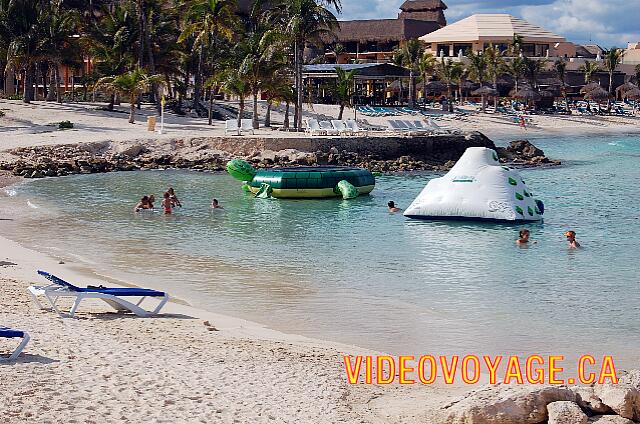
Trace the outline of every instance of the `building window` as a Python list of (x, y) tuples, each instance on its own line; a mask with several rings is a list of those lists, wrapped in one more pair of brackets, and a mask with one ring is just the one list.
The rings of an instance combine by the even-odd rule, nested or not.
[(442, 55), (445, 57), (449, 57), (450, 55), (450, 45), (446, 44), (438, 44), (437, 47), (437, 56), (441, 56)]
[(454, 56), (458, 56), (460, 51), (462, 51), (462, 54), (465, 55), (472, 50), (473, 45), (471, 44), (454, 44)]

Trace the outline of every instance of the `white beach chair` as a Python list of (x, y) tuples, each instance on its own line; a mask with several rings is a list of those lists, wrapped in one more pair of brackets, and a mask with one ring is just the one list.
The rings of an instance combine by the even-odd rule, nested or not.
[(387, 130), (387, 127), (378, 125), (374, 125), (370, 123), (367, 119), (358, 119), (356, 122), (358, 123), (359, 127), (368, 131), (383, 131)]
[(448, 134), (459, 134), (462, 132), (459, 130), (455, 130), (438, 125), (433, 119), (429, 118), (426, 123), (437, 133)]
[(253, 120), (251, 119), (241, 119), (241, 125), (240, 129), (241, 133), (247, 131), (245, 132), (249, 132), (253, 135), (255, 134), (253, 126)]
[[(118, 288), (90, 287), (84, 288), (78, 287), (44, 271), (38, 271), (38, 274), (49, 280), (52, 284), (45, 286), (30, 286), (28, 289), (37, 305), (42, 309), (44, 309), (37, 296), (44, 296), (48, 300), (52, 307), (52, 309), (62, 317), (63, 315), (56, 305), (59, 297), (71, 297), (76, 298), (70, 310), (68, 316), (73, 317), (79, 305), (83, 299), (98, 299), (102, 300), (118, 311), (129, 311), (140, 317), (145, 317), (159, 313), (169, 299), (168, 293), (150, 289), (138, 288)], [(154, 310), (148, 311), (139, 306), (148, 297), (158, 298), (160, 302)], [(125, 300), (121, 297), (129, 297), (140, 298), (136, 304)]]
[(325, 132), (320, 126), (317, 120), (315, 119), (308, 119), (307, 122), (307, 126), (306, 131), (310, 136), (326, 134), (325, 133)]
[(230, 133), (235, 133), (236, 135), (240, 135), (240, 129), (238, 126), (236, 118), (231, 120), (226, 120), (225, 123), (225, 135), (227, 135)]
[(419, 134), (423, 135), (422, 134), (430, 133), (434, 132), (431, 129), (424, 127), (421, 125), (419, 126), (414, 124), (413, 122), (405, 120), (399, 120), (399, 122), (409, 129), (409, 131)]
[(6, 358), (0, 357), (0, 362), (13, 361), (17, 358), (28, 343), (31, 337), (26, 332), (5, 327), (0, 326), (0, 338), (21, 338), (22, 340), (16, 349)]
[(367, 136), (368, 134), (368, 130), (360, 127), (357, 121), (350, 119), (345, 121), (345, 123), (347, 127), (354, 135), (362, 135)]
[(339, 133), (332, 125), (330, 122), (326, 121), (320, 121), (319, 123), (320, 127), (325, 133), (327, 135), (338, 135)]
[(331, 123), (335, 129), (336, 130), (337, 130), (339, 134), (346, 135), (351, 135), (353, 134), (351, 130), (347, 127), (344, 121), (338, 120), (331, 120)]

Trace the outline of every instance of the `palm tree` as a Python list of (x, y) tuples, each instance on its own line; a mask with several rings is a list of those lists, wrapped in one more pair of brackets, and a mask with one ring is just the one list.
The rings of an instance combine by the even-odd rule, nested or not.
[(249, 84), (236, 72), (230, 69), (225, 72), (225, 75), (221, 86), (221, 90), (228, 95), (237, 96), (239, 100), (239, 107), (237, 119), (238, 126), (240, 126), (245, 107), (245, 99), (250, 92)]
[(640, 84), (640, 64), (639, 64), (634, 67), (635, 75), (636, 85)]
[(596, 62), (588, 61), (588, 60), (578, 69), (584, 73), (584, 78), (585, 84), (592, 82), (593, 77), (596, 73), (600, 71), (600, 67), (599, 66)]
[(288, 128), (288, 113), (289, 105), (294, 99), (294, 94), (291, 85), (290, 77), (286, 71), (286, 67), (276, 70), (265, 77), (261, 84), (261, 93), (265, 96), (267, 103), (267, 109), (265, 115), (265, 120), (264, 127), (271, 127), (271, 111), (274, 104), (286, 103), (286, 108), (284, 122), (284, 127)]
[[(492, 82), (494, 89), (498, 90), (497, 83), (497, 79), (502, 68), (504, 63), (501, 52), (498, 46), (491, 45), (485, 48), (483, 55), (485, 59), (487, 66), (487, 73)], [(498, 96), (494, 96), (494, 107), (497, 108)]]
[(525, 74), (530, 83), (532, 88), (537, 88), (537, 81), (538, 77), (546, 68), (547, 60), (541, 59), (532, 59), (524, 56), (523, 61), (525, 69)]
[(178, 39), (178, 43), (182, 43), (190, 37), (194, 37), (193, 44), (194, 51), (197, 52), (197, 67), (195, 75), (195, 82), (193, 99), (194, 105), (198, 105), (201, 96), (204, 48), (209, 47), (214, 37), (221, 37), (230, 40), (234, 37), (234, 31), (237, 21), (237, 17), (234, 12), (236, 3), (235, 0), (187, 0), (184, 6), (184, 13), (185, 25)]
[(522, 45), (524, 41), (524, 37), (518, 34), (514, 34), (512, 41), (509, 45), (508, 50), (508, 54), (513, 57), (517, 57), (521, 55), (522, 51)]
[(487, 64), (485, 59), (483, 55), (479, 52), (475, 53), (471, 51), (467, 52), (467, 57), (470, 63), (468, 67), (469, 73), (469, 77), (474, 81), (481, 84), (486, 80), (487, 74)]
[[(425, 51), (420, 60), (418, 65), (420, 74), (425, 85), (427, 84), (435, 71), (437, 64), (437, 60), (435, 56), (431, 53)], [(424, 92), (426, 98), (426, 89)]]
[(417, 39), (411, 39), (406, 41), (402, 47), (395, 52), (394, 61), (397, 65), (402, 66), (409, 69), (410, 74), (409, 79), (409, 107), (413, 107), (415, 104), (415, 88), (416, 76), (420, 74), (421, 71), (420, 64), (423, 59), (425, 51), (424, 44)]
[(104, 77), (97, 81), (97, 87), (102, 88), (109, 92), (115, 93), (129, 100), (130, 109), (129, 118), (129, 123), (135, 123), (135, 107), (136, 99), (142, 94), (149, 90), (151, 84), (164, 84), (163, 79), (161, 75), (148, 76), (140, 67), (117, 76)]
[(295, 84), (297, 97), (296, 102), (294, 128), (301, 128), (302, 124), (303, 90), (302, 86), (303, 62), (303, 50), (308, 43), (322, 45), (322, 37), (333, 33), (338, 27), (338, 20), (328, 7), (334, 8), (339, 14), (341, 10), (341, 0), (278, 0), (273, 9), (274, 25), (281, 25), (284, 29), (284, 33), (289, 36), (294, 48), (294, 66)]
[(560, 58), (554, 62), (554, 69), (556, 74), (562, 85), (562, 92), (567, 112), (569, 111), (569, 107), (567, 94), (566, 87), (566, 69), (567, 63), (564, 59)]
[(453, 83), (456, 76), (455, 65), (452, 59), (445, 59), (443, 56), (438, 64), (437, 70), (439, 78), (447, 85), (447, 98), (451, 97), (451, 87)]
[(526, 72), (525, 64), (523, 58), (516, 56), (509, 60), (504, 63), (501, 71), (513, 77), (515, 84), (515, 90), (518, 91), (520, 82), (524, 76)]
[[(466, 75), (466, 71), (463, 66), (460, 62), (454, 62), (451, 70), (450, 71), (450, 78), (452, 83), (457, 85), (458, 89), (458, 97), (462, 102), (462, 89), (461, 87)], [(449, 106), (452, 107), (452, 104)]]
[(332, 89), (333, 93), (337, 100), (340, 106), (340, 112), (339, 110), (338, 120), (342, 120), (343, 114), (345, 107), (353, 107), (353, 97), (355, 90), (354, 84), (358, 69), (347, 71), (336, 65), (335, 70), (337, 75), (337, 79)]
[(608, 108), (609, 113), (611, 109), (611, 98), (613, 94), (613, 77), (617, 67), (622, 61), (623, 54), (623, 50), (615, 47), (613, 47), (605, 52), (604, 57), (604, 66), (607, 71), (609, 75), (609, 82), (608, 91), (609, 93)]

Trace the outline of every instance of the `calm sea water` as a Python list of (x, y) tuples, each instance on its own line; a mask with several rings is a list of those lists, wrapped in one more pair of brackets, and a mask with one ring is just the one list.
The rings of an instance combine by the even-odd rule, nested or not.
[[(85, 262), (105, 274), (166, 290), (210, 310), (255, 320), (277, 329), (364, 346), (393, 353), (550, 353), (571, 355), (606, 352), (618, 356), (623, 364), (635, 364), (640, 357), (639, 224), (640, 136), (599, 136), (534, 140), (548, 155), (566, 162), (563, 167), (521, 171), (531, 188), (547, 207), (544, 223), (529, 226), (536, 244), (524, 249), (514, 244), (520, 226), (471, 223), (418, 222), (387, 213), (386, 202), (391, 199), (405, 208), (434, 174), (379, 177), (373, 195), (352, 200), (255, 200), (242, 191), (238, 182), (225, 175), (175, 171), (117, 173), (34, 180), (16, 187), (12, 197), (0, 200), (26, 206), (19, 220), (0, 222), (0, 232), (35, 248)], [(169, 217), (158, 213), (134, 214), (131, 209), (142, 194), (155, 193), (157, 198), (172, 185), (185, 206)], [(562, 232), (574, 228), (584, 249), (568, 250)], [(225, 211), (210, 211), (211, 197), (218, 197)]]

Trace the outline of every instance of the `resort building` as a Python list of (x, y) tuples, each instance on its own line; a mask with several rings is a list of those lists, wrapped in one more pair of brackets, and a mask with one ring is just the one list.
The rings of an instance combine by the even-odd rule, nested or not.
[(576, 57), (576, 46), (568, 41), (563, 37), (516, 17), (506, 14), (476, 14), (423, 36), (419, 38), (428, 45), (428, 49), (435, 55), (443, 57), (456, 57), (464, 54), (468, 51), (480, 52), (490, 45), (498, 46), (501, 50), (505, 51), (516, 35), (522, 37), (521, 49), (524, 55), (530, 57)]
[(624, 52), (623, 59), (623, 64), (628, 65), (640, 65), (640, 42), (636, 42), (634, 43), (628, 43), (628, 45)]
[[(407, 40), (418, 38), (446, 26), (447, 22), (444, 13), (447, 7), (441, 0), (407, 0), (400, 7), (400, 11), (396, 19), (389, 19), (339, 21), (340, 27), (335, 36), (327, 41), (328, 48), (327, 59), (336, 63), (365, 62), (390, 62), (394, 52)], [(336, 45), (341, 45), (342, 49), (335, 49)]]
[(381, 105), (401, 102), (405, 101), (408, 94), (407, 88), (409, 76), (409, 71), (402, 67), (386, 63), (364, 63), (360, 64), (327, 64), (305, 65), (303, 69), (303, 81), (307, 91), (316, 103), (335, 104), (336, 100), (333, 96), (332, 86), (337, 78), (336, 67), (342, 68), (346, 71), (357, 71), (354, 77), (354, 103), (361, 105)]

